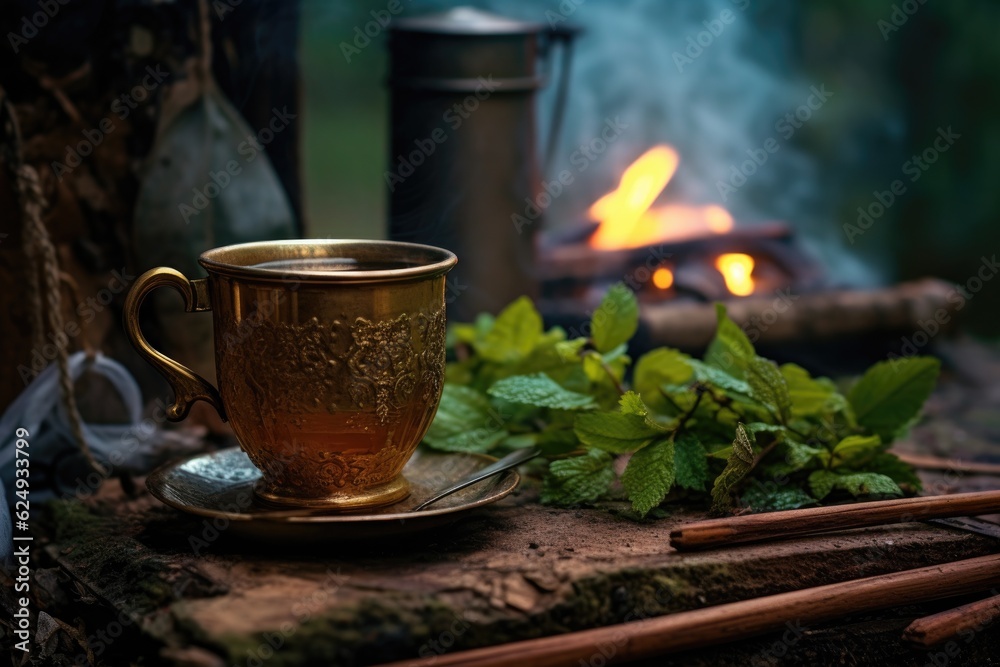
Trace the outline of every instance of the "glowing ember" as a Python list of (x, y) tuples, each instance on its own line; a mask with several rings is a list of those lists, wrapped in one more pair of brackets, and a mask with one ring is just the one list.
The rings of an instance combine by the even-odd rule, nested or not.
[(658, 198), (677, 170), (680, 158), (676, 150), (665, 144), (648, 150), (625, 170), (616, 189), (597, 200), (589, 210), (589, 215), (600, 223), (590, 240), (591, 247), (607, 250), (638, 247), (665, 241), (729, 232), (733, 227), (733, 220), (728, 211), (718, 205), (698, 206), (674, 204), (652, 207), (653, 202)]
[(724, 278), (726, 286), (731, 293), (737, 296), (747, 296), (754, 292), (754, 281), (751, 275), (754, 267), (754, 260), (750, 255), (739, 253), (721, 254), (716, 261), (716, 267)]
[(664, 267), (660, 267), (654, 271), (652, 278), (653, 284), (658, 288), (662, 290), (670, 289), (674, 282), (674, 276), (672, 271), (668, 268)]

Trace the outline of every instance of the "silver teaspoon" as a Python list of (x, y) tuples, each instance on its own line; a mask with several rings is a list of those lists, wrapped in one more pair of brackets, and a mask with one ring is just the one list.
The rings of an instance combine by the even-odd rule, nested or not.
[(495, 462), (463, 478), (454, 484), (446, 488), (429, 499), (409, 510), (411, 512), (421, 511), (430, 505), (456, 492), (521, 464), (540, 455), (542, 451), (536, 447), (530, 448), (518, 449)]

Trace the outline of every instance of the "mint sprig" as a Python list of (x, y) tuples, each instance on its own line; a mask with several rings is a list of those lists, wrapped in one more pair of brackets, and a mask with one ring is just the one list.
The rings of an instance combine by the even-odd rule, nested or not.
[(448, 451), (503, 453), (516, 447), (539, 446), (552, 460), (543, 484), (542, 502), (558, 505), (576, 505), (623, 493), (641, 517), (667, 500), (710, 503), (717, 514), (741, 507), (762, 510), (801, 507), (844, 496), (862, 498), (897, 496), (920, 489), (914, 470), (886, 450), (917, 418), (936, 381), (940, 364), (935, 358), (917, 357), (875, 364), (845, 394), (828, 378), (815, 378), (795, 363), (779, 366), (759, 356), (745, 333), (717, 306), (718, 327), (702, 361), (665, 346), (636, 359), (630, 390), (626, 380), (632, 363), (627, 344), (639, 327), (639, 306), (634, 294), (622, 283), (611, 288), (591, 318), (589, 336), (569, 338), (560, 327), (544, 330), (541, 316), (528, 298), (519, 298), (495, 317), (482, 315), (472, 324), (451, 325), (448, 338), (454, 361), (448, 364), (445, 387), (438, 413), (424, 440), (425, 446)]

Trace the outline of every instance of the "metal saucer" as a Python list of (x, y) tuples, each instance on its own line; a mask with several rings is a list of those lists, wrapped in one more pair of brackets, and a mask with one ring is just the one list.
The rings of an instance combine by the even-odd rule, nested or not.
[(410, 483), (411, 493), (406, 499), (392, 505), (353, 512), (326, 513), (307, 509), (278, 509), (263, 504), (253, 496), (253, 485), (261, 476), (244, 452), (235, 447), (211, 453), (199, 454), (160, 466), (147, 477), (146, 484), (152, 495), (164, 503), (183, 512), (209, 518), (217, 528), (240, 536), (271, 540), (302, 538), (312, 540), (373, 538), (413, 533), (450, 524), (482, 507), (502, 499), (515, 489), (520, 479), (516, 470), (510, 470), (444, 498), (425, 510), (414, 512), (409, 511), (441, 489), (465, 476), (497, 460), (492, 456), (467, 453), (441, 453), (418, 450), (404, 468), (403, 474)]

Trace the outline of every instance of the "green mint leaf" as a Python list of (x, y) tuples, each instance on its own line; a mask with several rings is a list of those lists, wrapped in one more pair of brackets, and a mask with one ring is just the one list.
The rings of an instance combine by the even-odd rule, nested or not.
[(649, 422), (646, 417), (633, 414), (625, 414), (618, 412), (589, 412), (577, 415), (574, 424), (574, 430), (580, 441), (592, 447), (613, 453), (626, 453), (638, 450), (646, 446), (652, 439), (663, 437), (663, 429)]
[(801, 470), (809, 466), (816, 459), (827, 452), (826, 450), (791, 440), (785, 439), (784, 446), (785, 462), (788, 466), (788, 472), (793, 472)]
[(814, 471), (810, 476), (808, 481), (812, 495), (821, 500), (825, 498), (832, 492), (836, 485), (838, 474), (828, 470)]
[(755, 457), (753, 445), (743, 424), (737, 424), (736, 435), (726, 467), (721, 475), (716, 479), (711, 493), (713, 501), (712, 507), (713, 513), (728, 513), (734, 506), (734, 493), (740, 484), (752, 470), (755, 462)]
[(879, 496), (902, 496), (903, 492), (896, 483), (888, 476), (876, 473), (855, 473), (841, 474), (827, 470), (813, 472), (809, 479), (810, 487), (814, 496), (821, 500), (827, 496), (835, 489), (841, 489), (856, 497)]
[(542, 450), (545, 455), (556, 455), (568, 453), (578, 448), (580, 444), (579, 440), (573, 430), (564, 428), (558, 429), (549, 428), (536, 435), (535, 442)]
[(865, 464), (866, 471), (882, 474), (890, 478), (899, 485), (906, 485), (916, 492), (922, 490), (922, 483), (912, 466), (902, 461), (894, 454), (886, 452), (881, 452)]
[(463, 343), (474, 345), (480, 339), (487, 334), (493, 326), (495, 319), (490, 313), (480, 313), (477, 317), (474, 323), (458, 323), (450, 324), (448, 328), (447, 339), (447, 346), (452, 347), (458, 343)]
[(633, 383), (634, 389), (644, 396), (649, 396), (657, 394), (663, 385), (684, 385), (690, 382), (693, 376), (693, 372), (689, 363), (690, 357), (678, 350), (663, 347), (653, 350), (639, 358), (635, 366)]
[(852, 435), (842, 439), (833, 449), (831, 465), (835, 468), (842, 466), (851, 466), (856, 467), (862, 465), (879, 453), (882, 446), (881, 438), (877, 435), (868, 436)]
[(739, 379), (743, 379), (746, 366), (756, 355), (754, 347), (740, 327), (727, 316), (725, 306), (717, 303), (716, 308), (718, 324), (715, 336), (708, 347), (704, 359), (705, 363), (721, 370)]
[(594, 407), (593, 399), (589, 396), (565, 389), (542, 372), (532, 375), (521, 375), (508, 377), (495, 382), (487, 392), (493, 397), (514, 403), (540, 407), (569, 410), (589, 409)]
[(770, 488), (756, 482), (740, 496), (741, 505), (759, 512), (791, 510), (818, 504), (816, 500), (801, 488)]
[(503, 440), (501, 444), (505, 447), (512, 449), (528, 448), (536, 445), (541, 434), (539, 433), (523, 433), (519, 434), (510, 435)]
[(679, 486), (686, 489), (696, 491), (705, 491), (705, 487), (710, 478), (708, 463), (705, 450), (695, 435), (689, 432), (685, 432), (675, 439), (675, 450), (674, 454), (676, 471), (676, 481)]
[(597, 350), (603, 353), (609, 352), (630, 340), (638, 328), (639, 316), (638, 302), (634, 293), (624, 283), (618, 283), (610, 288), (599, 306), (591, 316), (591, 338)]
[(788, 363), (780, 367), (781, 373), (786, 382), (791, 402), (791, 416), (797, 417), (817, 416), (827, 412), (834, 412), (846, 409), (847, 401), (837, 390), (835, 385), (827, 378), (812, 378), (806, 370), (794, 364)]
[(564, 333), (561, 329), (554, 328), (538, 339), (534, 347), (526, 356), (515, 362), (508, 363), (496, 370), (497, 374), (496, 379), (509, 376), (534, 374), (544, 372), (554, 379), (561, 373), (565, 373), (579, 366), (579, 357), (567, 360), (562, 353), (559, 346), (565, 344)]
[(676, 428), (675, 420), (671, 420), (669, 424), (664, 424), (656, 420), (654, 415), (649, 409), (641, 397), (635, 391), (628, 391), (619, 398), (620, 413), (627, 415), (633, 415), (644, 418), (646, 425), (655, 431), (660, 432), (668, 432)]
[(883, 441), (889, 442), (906, 426), (917, 417), (924, 403), (933, 390), (940, 368), (940, 361), (929, 357), (912, 357), (904, 359), (880, 362), (869, 369), (851, 389), (848, 398), (859, 424), (882, 437)]
[(689, 363), (693, 369), (696, 378), (700, 381), (723, 391), (728, 397), (745, 402), (757, 403), (750, 385), (744, 380), (736, 377), (723, 370), (692, 359)]
[(755, 399), (770, 409), (782, 423), (786, 423), (790, 415), (791, 401), (787, 384), (777, 366), (771, 361), (755, 356), (747, 365), (745, 372), (747, 382)]
[(643, 516), (662, 502), (673, 484), (675, 475), (674, 465), (675, 447), (673, 440), (665, 438), (657, 441), (632, 455), (621, 477), (622, 485), (636, 512)]
[(581, 350), (587, 345), (587, 339), (583, 338), (576, 338), (571, 340), (566, 340), (556, 343), (555, 348), (557, 353), (564, 362), (579, 362)]
[(630, 414), (645, 418), (648, 414), (648, 409), (639, 395), (633, 391), (627, 391), (619, 400), (620, 409), (623, 414)]
[(445, 383), (438, 409), (434, 419), (424, 438), (424, 442), (434, 449), (446, 451), (485, 453), (509, 435), (497, 413), (493, 410), (487, 397), (473, 389), (463, 386)]
[(875, 496), (891, 496), (898, 497), (904, 494), (896, 483), (889, 477), (876, 473), (854, 473), (841, 476), (837, 485), (856, 497)]
[(486, 453), (506, 438), (507, 432), (503, 430), (492, 430), (480, 427), (464, 432), (442, 437), (429, 434), (424, 439), (425, 443), (433, 449), (441, 451), (477, 453)]
[(627, 348), (624, 344), (616, 348), (611, 352), (603, 355), (593, 350), (586, 352), (582, 357), (584, 370), (591, 381), (595, 383), (608, 382), (612, 375), (619, 384), (623, 380), (630, 358), (624, 354)]
[(754, 434), (759, 433), (766, 433), (783, 434), (787, 433), (787, 428), (779, 424), (772, 424), (761, 422), (753, 422), (745, 425), (746, 429)]
[(712, 445), (705, 447), (708, 452), (709, 459), (710, 458), (721, 461), (727, 461), (733, 452), (733, 448), (732, 444), (726, 444), (724, 445)]
[(550, 464), (549, 473), (545, 479), (541, 497), (544, 504), (571, 505), (592, 502), (604, 494), (615, 480), (615, 474), (612, 466), (613, 460), (608, 453), (598, 450), (590, 450), (585, 455), (556, 461)]
[(543, 334), (542, 318), (528, 297), (522, 296), (506, 307), (494, 320), (491, 328), (478, 338), (475, 344), (476, 352), (484, 359), (499, 363), (508, 363), (517, 361), (527, 356), (542, 338)]

